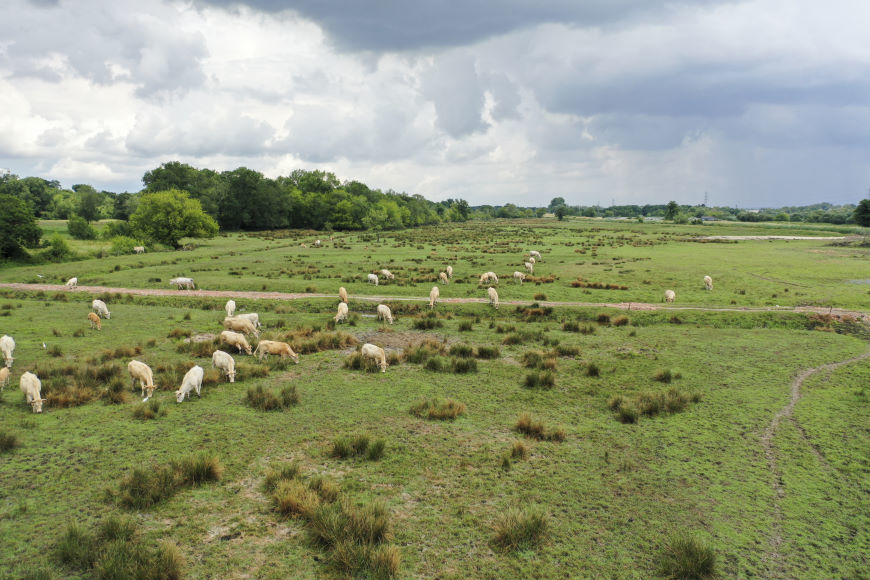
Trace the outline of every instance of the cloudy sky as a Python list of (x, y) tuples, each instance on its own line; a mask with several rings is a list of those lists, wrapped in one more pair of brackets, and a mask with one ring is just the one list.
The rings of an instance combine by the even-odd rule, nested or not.
[(332, 170), (340, 179), (356, 179), (378, 188), (418, 193), (434, 200), (460, 196), (472, 203), (543, 205), (559, 195), (571, 204), (702, 203), (707, 191), (711, 205), (764, 207), (822, 202), (853, 203), (869, 195), (870, 179), (870, 2), (847, 0), (269, 0), (119, 1), (111, 0), (5, 0), (0, 26), (0, 167), (22, 176), (33, 175), (115, 191), (139, 191), (143, 173), (171, 159), (223, 171), (245, 165), (274, 178), (299, 168)]

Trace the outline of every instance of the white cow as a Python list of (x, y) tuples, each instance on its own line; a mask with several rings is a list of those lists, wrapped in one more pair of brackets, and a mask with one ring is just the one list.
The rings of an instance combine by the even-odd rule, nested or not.
[(170, 279), (169, 284), (177, 286), (179, 290), (184, 289), (195, 289), (195, 284), (193, 279), (189, 277), (178, 277)]
[(495, 273), (490, 271), (490, 272), (483, 273), (480, 277), (479, 284), (483, 285), (488, 282), (492, 282), (498, 285), (498, 278)]
[(381, 369), (381, 372), (385, 372), (387, 365), (385, 353), (384, 349), (373, 344), (369, 343), (365, 343), (361, 349), (361, 355), (365, 358), (373, 358), (377, 362), (377, 366)]
[(77, 277), (72, 277), (67, 281), (65, 285), (67, 289), (72, 289), (77, 287), (78, 280)]
[(244, 318), (240, 316), (235, 316), (233, 317), (228, 317), (224, 319), (222, 324), (227, 330), (240, 332), (246, 335), (252, 334), (256, 337), (259, 337), (259, 332), (253, 322), (247, 318)]
[(372, 284), (373, 284), (378, 287), (378, 275), (374, 274), (371, 273), (367, 275), (367, 281)]
[(453, 276), (453, 267), (448, 265), (446, 268), (446, 272), (449, 278), (452, 278)]
[(499, 298), (497, 292), (494, 287), (489, 287), (488, 290), (489, 300), (489, 304), (493, 306), (497, 309), (499, 308)]
[(386, 269), (382, 269), (381, 271), (380, 269), (380, 274), (385, 278), (391, 280), (393, 280), (395, 277), (390, 271)]
[(236, 305), (235, 301), (231, 299), (226, 302), (225, 307), (226, 315), (227, 317), (231, 317), (235, 314)]
[(434, 285), (430, 292), (429, 299), (429, 304), (430, 308), (434, 308), (438, 298), (440, 294), (439, 288)]
[(41, 413), (43, 403), (48, 400), (41, 398), (41, 382), (36, 375), (30, 372), (24, 372), (20, 378), (20, 389), (25, 395), (27, 403), (30, 404), (34, 413)]
[(13, 354), (15, 347), (15, 342), (11, 336), (3, 335), (0, 339), (0, 352), (2, 352), (4, 357), (6, 368), (12, 368), (14, 359)]
[(449, 281), (448, 276), (446, 272), (440, 272), (439, 275), (439, 279), (441, 283), (445, 284), (449, 284)]
[(513, 279), (521, 284), (522, 284), (525, 278), (525, 274), (521, 272), (517, 271), (516, 270), (513, 274)]
[(377, 319), (387, 322), (392, 325), (393, 323), (393, 319), (390, 308), (382, 303), (377, 306)]
[(221, 350), (217, 350), (213, 352), (212, 361), (212, 367), (220, 369), (227, 377), (230, 383), (234, 383), (235, 371), (235, 365), (234, 360), (231, 355)]
[(133, 249), (133, 251), (137, 254), (141, 254), (145, 252), (145, 247), (143, 246), (135, 246)]
[(675, 293), (674, 291), (669, 289), (664, 292), (664, 300), (668, 303), (673, 303), (675, 299)]
[(235, 318), (242, 318), (247, 319), (252, 322), (255, 328), (261, 328), (261, 325), (259, 319), (258, 313), (242, 313), (235, 316)]
[(347, 319), (348, 315), (348, 305), (344, 302), (340, 302), (338, 306), (337, 313), (333, 320), (337, 323)]
[(179, 403), (183, 402), (186, 395), (189, 400), (191, 391), (194, 390), (198, 396), (201, 396), (201, 390), (204, 373), (202, 367), (195, 365), (184, 376), (181, 387), (175, 393), (178, 404)]
[(252, 350), (244, 335), (233, 331), (225, 330), (220, 333), (219, 337), (221, 342), (237, 348), (240, 354), (243, 350), (249, 355), (252, 355)]
[(269, 354), (279, 355), (283, 360), (286, 357), (290, 357), (297, 364), (299, 364), (299, 358), (298, 354), (294, 352), (291, 346), (285, 342), (265, 340), (261, 340), (253, 353), (261, 360)]
[(703, 279), (705, 286), (706, 290), (711, 291), (713, 288), (713, 283), (712, 279), (709, 275), (705, 275)]
[(541, 254), (538, 251), (532, 250), (529, 253), (531, 257), (537, 258), (537, 261), (543, 262)]
[(339, 290), (339, 297), (342, 302), (347, 303), (348, 301), (348, 295), (346, 290), (344, 287), (340, 287)]
[(8, 385), (11, 372), (9, 368), (4, 366), (0, 368), (0, 391), (2, 391), (4, 387)]
[(534, 268), (534, 264), (530, 262), (525, 262), (524, 265), (527, 270), (530, 274), (533, 274)]
[(94, 312), (103, 318), (110, 319), (110, 313), (108, 310), (106, 305), (103, 301), (95, 298), (92, 302), (92, 308)]
[(141, 389), (141, 395), (145, 398), (142, 400), (147, 401), (153, 394), (155, 387), (153, 380), (153, 375), (152, 371), (148, 365), (139, 361), (133, 360), (128, 363), (128, 371), (132, 379), (132, 387), (134, 391), (138, 379)]

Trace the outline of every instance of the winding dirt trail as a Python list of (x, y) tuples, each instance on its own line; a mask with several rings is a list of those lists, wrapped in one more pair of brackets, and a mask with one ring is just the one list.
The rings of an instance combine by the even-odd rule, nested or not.
[[(67, 289), (65, 285), (51, 284), (0, 283), (0, 288), (4, 288), (24, 291), (65, 292), (128, 294), (142, 296), (193, 296), (217, 298), (241, 298), (263, 300), (293, 300), (317, 298), (337, 298), (337, 294), (307, 293), (293, 293), (233, 290), (182, 290), (85, 286), (80, 285), (73, 289)], [(676, 306), (667, 304), (632, 302), (609, 303), (564, 301), (536, 301), (539, 305), (557, 307), (582, 307), (611, 308), (632, 311), (646, 311), (659, 310), (682, 311), (731, 312), (808, 312), (832, 315), (838, 317), (849, 317), (870, 320), (870, 316), (864, 312), (835, 308), (807, 306), (789, 307), (783, 306), (771, 307)], [(396, 301), (413, 301), (428, 302), (428, 297), (373, 295), (353, 295), (352, 299), (375, 302)], [(450, 304), (488, 303), (488, 298), (442, 298), (438, 302)], [(501, 305), (527, 305), (533, 302), (528, 300), (501, 300)]]
[(770, 549), (768, 553), (768, 560), (777, 577), (785, 577), (780, 550), (783, 540), (783, 518), (781, 502), (786, 492), (782, 479), (782, 475), (773, 443), (773, 439), (782, 420), (789, 419), (794, 423), (801, 436), (813, 451), (820, 463), (824, 466), (830, 468), (829, 463), (819, 451), (809, 440), (804, 429), (792, 416), (795, 406), (801, 398), (801, 386), (811, 376), (822, 371), (830, 372), (840, 367), (870, 358), (870, 349), (864, 354), (841, 361), (827, 364), (801, 371), (792, 382), (789, 402), (776, 413), (762, 435), (761, 443), (772, 476), (771, 483), (774, 493), (774, 519)]

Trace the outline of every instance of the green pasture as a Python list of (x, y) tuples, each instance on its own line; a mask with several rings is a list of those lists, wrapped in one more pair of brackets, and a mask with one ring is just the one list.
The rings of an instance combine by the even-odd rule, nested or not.
[[(722, 577), (852, 576), (866, 567), (867, 515), (861, 504), (867, 490), (866, 361), (814, 379), (795, 413), (813, 448), (785, 422), (776, 442), (785, 479), (783, 564), (770, 560), (774, 491), (759, 439), (773, 414), (788, 402), (790, 381), (799, 370), (856, 356), (867, 350), (865, 341), (833, 332), (820, 332), (803, 316), (787, 313), (629, 313), (629, 324), (608, 324), (596, 309), (560, 308), (535, 314), (504, 306), (497, 312), (483, 305), (439, 306), (441, 326), (424, 332), (413, 328), (427, 310), (396, 303), (397, 323), (385, 328), (374, 320), (372, 304), (351, 301), (352, 323), (338, 328), (397, 354), (426, 338), (501, 349), (497, 360), (478, 360), (475, 373), (434, 372), (408, 361), (390, 366), (386, 373), (351, 371), (341, 366), (354, 348), (304, 354), (298, 366), (237, 355), (238, 382), (205, 385), (202, 396), (177, 405), (171, 391), (178, 387), (182, 370), (155, 371), (156, 399), (168, 408), (167, 416), (147, 421), (132, 418), (138, 395), (119, 405), (98, 401), (33, 415), (16, 386), (21, 372), (71, 366), (126, 364), (130, 357), (103, 360), (105, 350), (140, 346), (139, 358), (155, 369), (196, 363), (208, 369), (211, 361), (179, 350), (181, 339), (168, 334), (219, 332), (223, 300), (103, 296), (113, 313), (100, 332), (86, 328), (90, 297), (86, 294), (6, 292), (0, 302), (0, 330), (17, 338), (13, 382), (0, 401), (0, 426), (20, 439), (21, 447), (0, 455), (0, 567), (12, 578), (39, 567), (51, 578), (75, 575), (56, 561), (52, 551), (69, 522), (92, 525), (114, 513), (130, 513), (150, 544), (164, 538), (179, 545), (191, 577), (332, 577), (338, 575), (320, 550), (306, 542), (303, 520), (278, 518), (260, 485), (268, 466), (290, 460), (341, 485), (342, 493), (356, 503), (384, 500), (391, 516), (395, 544), (401, 551), (400, 577), (651, 577), (665, 539), (681, 529), (697, 532), (714, 547)], [(106, 496), (135, 467), (164, 464), (172, 459), (203, 451), (218, 456), (226, 469), (220, 482), (181, 492), (148, 510), (127, 510)], [(266, 338), (286, 338), (297, 328), (328, 330), (334, 299), (289, 302), (239, 300), (239, 308), (260, 312)], [(543, 544), (511, 553), (492, 545), (494, 521), (509, 507), (542, 507), (550, 523)], [(680, 413), (643, 417), (635, 424), (621, 424), (607, 405), (611, 396), (665, 391), (672, 387), (702, 396)], [(258, 412), (242, 403), (249, 386), (275, 387), (295, 384), (301, 403), (283, 412)], [(573, 353), (557, 358), (553, 389), (525, 389), (524, 354), (558, 348)], [(332, 458), (331, 445), (338, 437), (362, 434), (386, 440), (385, 456), (377, 462)], [(407, 410), (423, 397), (451, 398), (466, 405), (466, 412), (453, 422), (429, 421), (412, 416)], [(566, 432), (565, 442), (534, 441), (512, 431), (519, 414), (524, 412)], [(502, 458), (518, 438), (531, 450), (505, 470)], [(653, 379), (664, 368), (681, 377), (667, 385)], [(592, 334), (562, 331), (562, 322), (576, 322)], [(519, 344), (502, 344), (511, 333), (523, 335)], [(587, 375), (591, 364), (599, 367), (599, 376)], [(826, 460), (815, 464), (813, 447)]]
[[(478, 222), (384, 233), (339, 233), (331, 240), (326, 232), (290, 231), (224, 235), (210, 240), (192, 240), (193, 251), (150, 251), (143, 255), (108, 256), (54, 265), (0, 268), (0, 281), (62, 283), (74, 275), (82, 285), (103, 285), (112, 287), (167, 288), (170, 277), (191, 276), (202, 289), (298, 292), (336, 294), (341, 285), (352, 295), (399, 296), (426, 299), (432, 286), (438, 284), (442, 298), (486, 298), (486, 288), (478, 285), (479, 274), (493, 270), (500, 276), (499, 293), (501, 301), (565, 301), (595, 303), (661, 302), (664, 290), (675, 290), (677, 298), (674, 306), (739, 307), (813, 306), (864, 309), (870, 299), (870, 248), (856, 243), (845, 245), (827, 240), (744, 240), (727, 243), (700, 243), (700, 235), (843, 235), (843, 228), (826, 229), (802, 226), (719, 224), (699, 226), (592, 220), (552, 221), (548, 220)], [(523, 264), (532, 248), (542, 252), (544, 261), (535, 265), (536, 282), (513, 283), (513, 271), (525, 271)], [(366, 282), (366, 274), (388, 268), (396, 277), (393, 281), (382, 280), (378, 289)], [(454, 269), (454, 280), (448, 285), (439, 284), (436, 277), (450, 264)], [(713, 277), (714, 291), (704, 290), (703, 275)], [(320, 249), (312, 246), (316, 239), (323, 240)]]
[[(870, 359), (811, 375), (791, 418), (784, 418), (772, 440), (784, 495), (778, 498), (761, 438), (772, 417), (790, 401), (792, 380), (805, 369), (864, 355), (869, 333), (863, 324), (783, 311), (714, 311), (701, 308), (815, 305), (866, 311), (870, 287), (866, 247), (820, 240), (699, 243), (697, 235), (788, 235), (778, 228), (732, 224), (693, 226), (588, 220), (479, 223), (378, 234), (306, 232), (234, 234), (194, 242), (194, 249), (0, 268), (0, 281), (58, 283), (77, 275), (80, 285), (166, 289), (171, 276), (190, 275), (205, 289), (325, 293), (333, 296), (342, 285), (350, 292), (350, 323), (333, 326), (337, 296), (290, 301), (236, 299), (239, 311), (259, 312), (265, 339), (286, 340), (302, 352), (299, 364), (234, 354), (237, 382), (225, 383), (210, 366), (211, 342), (198, 351), (184, 337), (220, 333), (224, 300), (186, 296), (157, 297), (0, 289), (0, 331), (17, 341), (11, 383), (0, 397), (0, 435), (12, 435), (20, 445), (0, 454), (0, 578), (94, 576), (61, 563), (55, 550), (72, 522), (92, 529), (112, 515), (129, 515), (149, 546), (166, 539), (179, 547), (190, 578), (343, 578), (327, 551), (309, 543), (305, 518), (279, 517), (262, 485), (268, 468), (291, 461), (300, 465), (305, 482), (318, 475), (338, 485), (345, 500), (359, 506), (384, 501), (401, 559), (398, 578), (656, 577), (663, 548), (679, 532), (691, 532), (714, 550), (718, 577), (862, 578), (870, 566), (870, 517), (867, 511)], [(225, 470), (220, 481), (184, 489), (147, 509), (128, 509), (117, 500), (120, 482), (137, 467), (151, 470), (199, 452), (218, 457)], [(93, 400), (69, 407), (47, 404), (41, 416), (32, 413), (17, 385), (26, 369), (43, 376), (43, 393), (75, 392), (88, 368), (110, 377), (89, 386)], [(548, 524), (539, 544), (510, 551), (494, 543), (495, 524), (511, 508), (542, 510)], [(498, 272), (500, 299), (522, 301), (522, 306), (440, 303), (432, 315), (424, 302), (437, 274), (449, 263), (456, 279), (440, 288), (442, 298), (486, 298), (476, 279), (487, 269)], [(168, 413), (149, 421), (133, 417), (141, 397), (131, 390), (125, 366), (133, 357), (150, 365), (159, 388), (154, 397)], [(620, 423), (615, 397), (634, 408), (673, 389), (688, 400), (683, 409)], [(247, 389), (260, 386), (272, 391), (295, 385), (300, 403), (282, 411), (262, 412), (245, 404)], [(383, 346), (393, 361), (385, 373), (344, 368), (355, 350), (346, 337)], [(359, 435), (387, 443), (381, 460), (337, 459), (331, 449), (337, 438)], [(666, 287), (678, 293), (673, 310), (643, 311), (597, 307), (547, 306), (547, 302), (659, 302)], [(422, 420), (408, 411), (422, 399), (449, 398), (466, 406), (454, 421)], [(192, 363), (207, 369), (202, 396), (177, 404), (173, 392)], [(513, 429), (523, 412), (565, 434), (564, 441), (535, 440)], [(534, 274), (555, 281), (517, 285), (508, 278), (532, 248), (544, 255)], [(472, 373), (454, 373), (462, 346), (498, 348), (496, 359), (475, 358)], [(386, 298), (396, 317), (394, 326), (381, 325), (367, 296), (419, 298), (419, 302)], [(105, 300), (112, 314), (100, 331), (89, 329), (86, 316), (95, 297)], [(400, 360), (427, 339), (444, 346), (436, 362)], [(365, 275), (384, 267), (397, 276), (377, 288), (365, 283)], [(626, 290), (570, 287), (579, 275), (586, 281), (627, 286)], [(553, 386), (525, 387), (529, 374), (554, 376)], [(506, 459), (517, 440), (529, 450), (527, 458)], [(714, 291), (703, 290), (704, 274), (714, 277)], [(820, 237), (840, 232), (813, 228)]]

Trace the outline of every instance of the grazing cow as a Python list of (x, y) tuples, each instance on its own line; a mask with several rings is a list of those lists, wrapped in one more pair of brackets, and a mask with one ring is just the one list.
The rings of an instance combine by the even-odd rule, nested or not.
[(497, 292), (494, 287), (489, 287), (488, 290), (489, 300), (489, 304), (493, 306), (497, 309), (499, 308), (499, 298)]
[(72, 277), (67, 281), (65, 285), (67, 289), (72, 289), (77, 287), (78, 280), (77, 277)]
[(241, 318), (248, 319), (257, 329), (261, 328), (261, 325), (259, 319), (258, 313), (242, 313), (235, 316), (237, 318)]
[(382, 303), (377, 306), (377, 318), (384, 321), (389, 323), (391, 326), (393, 323), (393, 319), (390, 308)]
[(256, 337), (259, 337), (259, 332), (251, 320), (240, 316), (236, 316), (234, 317), (228, 317), (223, 320), (223, 326), (228, 330), (240, 332), (246, 335), (252, 334)]
[(141, 254), (145, 252), (145, 247), (143, 246), (135, 246), (133, 249), (133, 251), (137, 254)]
[(225, 330), (220, 333), (219, 337), (221, 342), (237, 348), (240, 354), (243, 350), (249, 355), (252, 355), (252, 350), (244, 335), (233, 331)]
[(0, 352), (3, 352), (6, 368), (12, 368), (14, 359), (13, 354), (15, 347), (15, 341), (11, 336), (3, 335), (0, 339)]
[(529, 253), (531, 257), (535, 257), (537, 261), (542, 262), (542, 258), (541, 254), (538, 251), (532, 250)]
[(101, 330), (101, 320), (99, 316), (92, 312), (88, 312), (88, 319), (90, 324), (90, 328), (96, 328), (97, 330)]
[(95, 298), (92, 302), (92, 310), (96, 313), (101, 317), (106, 319), (110, 319), (110, 313), (106, 305), (103, 301)]
[(231, 355), (221, 350), (217, 350), (213, 352), (212, 361), (212, 367), (220, 369), (227, 377), (230, 383), (234, 383), (235, 371), (235, 365), (234, 360)]
[(393, 280), (395, 277), (390, 271), (386, 269), (382, 269), (381, 271), (380, 269), (380, 274), (385, 278), (391, 280)]
[(4, 366), (0, 368), (0, 393), (3, 389), (7, 384), (8, 385), (11, 372), (9, 368)]
[(193, 279), (189, 277), (178, 277), (170, 279), (169, 284), (177, 286), (178, 290), (185, 289), (195, 289), (195, 284)]
[(299, 364), (299, 357), (288, 343), (284, 342), (265, 340), (261, 340), (258, 345), (254, 353), (261, 360), (270, 354), (278, 355), (283, 359), (286, 357), (290, 357), (297, 364)]
[(41, 382), (36, 375), (30, 372), (24, 372), (20, 378), (20, 389), (25, 395), (27, 403), (31, 405), (33, 413), (41, 413), (43, 403), (48, 400), (41, 397)]
[(525, 278), (525, 274), (521, 272), (517, 271), (516, 270), (513, 274), (513, 279), (521, 284), (522, 284)]
[(226, 315), (227, 317), (231, 317), (235, 314), (236, 305), (235, 301), (231, 299), (226, 302), (225, 307)]
[(429, 299), (429, 304), (430, 308), (434, 308), (438, 298), (440, 294), (439, 288), (434, 285), (430, 292)]
[(145, 398), (142, 400), (147, 401), (153, 394), (155, 387), (153, 380), (153, 375), (152, 371), (148, 365), (139, 361), (133, 360), (128, 363), (128, 371), (132, 380), (132, 389), (135, 390), (136, 382), (138, 379), (141, 389), (141, 395)]
[(675, 299), (675, 292), (672, 290), (666, 290), (664, 293), (664, 300), (668, 303), (673, 303)]
[(449, 281), (448, 276), (446, 272), (440, 272), (439, 275), (439, 279), (441, 283), (445, 284), (449, 284)]
[(371, 273), (367, 275), (367, 281), (372, 284), (376, 286), (378, 286), (379, 281), (378, 280), (378, 276), (375, 274)]
[(524, 265), (530, 274), (533, 274), (534, 268), (534, 264), (530, 262), (525, 262)]
[(348, 305), (344, 302), (340, 302), (338, 306), (337, 313), (333, 320), (337, 323), (347, 319), (348, 313)]
[(495, 273), (490, 271), (490, 272), (483, 273), (480, 277), (479, 284), (482, 285), (488, 282), (492, 282), (498, 285), (498, 278)]
[(365, 358), (372, 358), (377, 362), (377, 366), (381, 369), (381, 372), (385, 372), (387, 365), (385, 353), (384, 349), (370, 343), (367, 343), (362, 346), (360, 353)]
[(705, 285), (706, 290), (711, 291), (713, 288), (713, 283), (712, 278), (708, 275), (704, 276), (703, 280)]
[(453, 276), (453, 267), (448, 265), (446, 268), (446, 272), (449, 278), (452, 278)]
[(347, 303), (348, 301), (348, 295), (346, 290), (344, 287), (340, 287), (339, 290), (339, 297), (342, 302)]
[(191, 391), (194, 390), (198, 396), (201, 396), (201, 390), (204, 373), (202, 367), (195, 365), (184, 376), (181, 386), (175, 393), (178, 404), (184, 401), (185, 395), (189, 400)]

